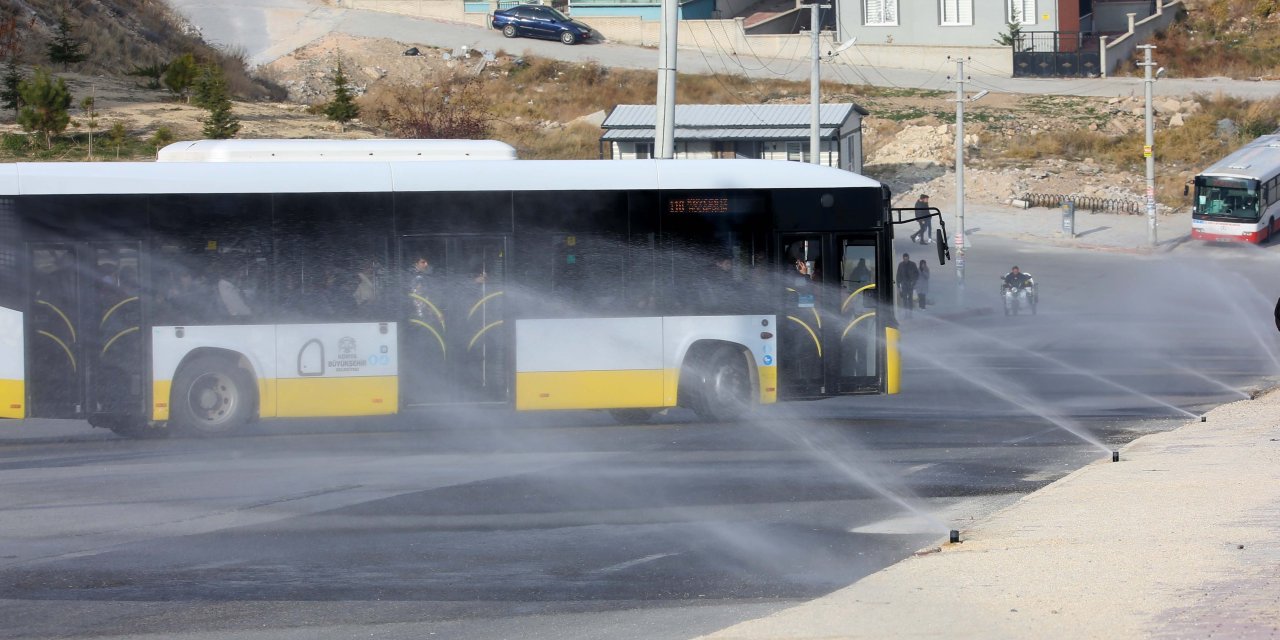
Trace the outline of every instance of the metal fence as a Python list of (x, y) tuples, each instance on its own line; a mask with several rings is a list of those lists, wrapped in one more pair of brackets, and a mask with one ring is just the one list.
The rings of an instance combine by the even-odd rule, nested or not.
[(1026, 193), (1021, 196), (1021, 200), (1027, 202), (1028, 206), (1054, 208), (1059, 206), (1068, 201), (1075, 202), (1075, 208), (1079, 210), (1100, 211), (1137, 215), (1143, 213), (1143, 205), (1138, 202), (1122, 199), (1072, 195)]
[(1100, 34), (1062, 31), (1022, 32), (1013, 45), (1013, 77), (1098, 77), (1101, 73)]

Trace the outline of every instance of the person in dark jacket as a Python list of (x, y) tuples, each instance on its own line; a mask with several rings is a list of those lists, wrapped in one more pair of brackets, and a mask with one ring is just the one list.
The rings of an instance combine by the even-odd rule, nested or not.
[(930, 212), (929, 197), (927, 194), (922, 194), (914, 204), (915, 215), (919, 226), (918, 230), (910, 236), (913, 243), (918, 242), (922, 244), (929, 244), (932, 231)]
[(919, 277), (919, 270), (908, 254), (904, 253), (896, 271), (896, 280), (898, 285), (900, 305), (906, 311), (905, 316), (911, 317), (914, 305), (914, 290)]

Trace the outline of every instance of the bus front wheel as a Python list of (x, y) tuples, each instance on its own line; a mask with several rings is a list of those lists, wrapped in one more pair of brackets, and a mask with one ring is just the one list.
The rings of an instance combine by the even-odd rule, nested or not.
[(251, 419), (254, 390), (252, 376), (225, 358), (210, 356), (201, 356), (184, 365), (175, 377), (171, 397), (171, 419), (175, 426), (187, 432), (207, 436), (227, 434), (238, 429)]
[(716, 421), (725, 421), (734, 420), (744, 414), (751, 404), (752, 383), (745, 355), (732, 347), (721, 347), (712, 353), (698, 369), (698, 384), (692, 408), (703, 420)]

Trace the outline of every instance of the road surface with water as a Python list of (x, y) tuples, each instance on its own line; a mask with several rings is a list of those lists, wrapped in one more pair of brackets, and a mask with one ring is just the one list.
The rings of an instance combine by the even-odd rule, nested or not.
[[(1161, 257), (1046, 249), (988, 238), (970, 260), (965, 305), (955, 300), (951, 266), (933, 269), (937, 306), (904, 321), (905, 384), (903, 394), (783, 405), (736, 424), (700, 424), (678, 411), (647, 425), (616, 425), (599, 413), (512, 416), (502, 411), (458, 412), (399, 421), (274, 423), (233, 439), (136, 441), (59, 425), (61, 437), (42, 438), (38, 422), (10, 427), (30, 436), (0, 438), (0, 637), (162, 637), (325, 638), (367, 637), (686, 638), (822, 595), (882, 568), (1088, 462), (1107, 455), (1058, 424), (1114, 446), (1147, 431), (1169, 428), (1214, 403), (1230, 400), (1278, 369), (1271, 323), (1266, 274), (1275, 272), (1275, 251), (1191, 248)], [(1004, 318), (996, 306), (997, 277), (1015, 260), (1043, 283), (1038, 315)]]

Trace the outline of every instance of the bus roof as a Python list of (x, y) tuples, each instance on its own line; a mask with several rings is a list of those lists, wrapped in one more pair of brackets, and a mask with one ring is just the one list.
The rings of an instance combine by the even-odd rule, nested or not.
[(298, 162), (32, 163), (0, 164), (0, 195), (243, 193), (302, 193), (458, 191), (545, 191), (665, 189), (690, 190), (880, 187), (878, 181), (840, 169), (783, 160), (479, 160), (460, 162)]
[(1280, 134), (1267, 134), (1259, 137), (1205, 169), (1200, 175), (1226, 176), (1258, 179), (1264, 182), (1280, 173)]
[(157, 155), (157, 162), (342, 162), (380, 161), (385, 162), (467, 160), (483, 159), (494, 160), (516, 160), (516, 149), (508, 144), (493, 140), (366, 139), (352, 140), (270, 139), (247, 139), (243, 140), (203, 140), (175, 142), (161, 149)]

